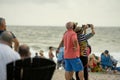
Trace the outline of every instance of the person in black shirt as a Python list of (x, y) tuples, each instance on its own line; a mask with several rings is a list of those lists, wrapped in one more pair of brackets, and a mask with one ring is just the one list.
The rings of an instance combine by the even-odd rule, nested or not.
[[(6, 24), (5, 19), (0, 17), (0, 37), (1, 35), (4, 31), (6, 31)], [(13, 40), (12, 40), (14, 43), (14, 47), (15, 51), (18, 51), (19, 43), (19, 42), (15, 35), (11, 32), (12, 36), (13, 36)], [(11, 47), (12, 47), (12, 46), (11, 45)]]

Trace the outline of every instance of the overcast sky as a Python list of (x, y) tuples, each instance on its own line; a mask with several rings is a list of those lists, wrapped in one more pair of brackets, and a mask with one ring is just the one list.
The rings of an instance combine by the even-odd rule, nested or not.
[(79, 23), (80, 25), (83, 24), (91, 23), (97, 26), (120, 26), (120, 0), (0, 0), (0, 17), (4, 17), (6, 20), (7, 25), (43, 25), (50, 26), (48, 25), (55, 26), (64, 26), (67, 21), (74, 21)]

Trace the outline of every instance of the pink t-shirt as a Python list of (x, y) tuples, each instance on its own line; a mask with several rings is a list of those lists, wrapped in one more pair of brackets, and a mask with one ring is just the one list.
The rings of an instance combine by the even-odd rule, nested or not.
[[(79, 49), (79, 44), (77, 42), (78, 45), (76, 50), (74, 50), (74, 45), (73, 44), (74, 41), (77, 40), (77, 36), (76, 33), (73, 30), (69, 30), (64, 34), (64, 36), (63, 35), (64, 47), (65, 47), (64, 56), (65, 59), (72, 59), (72, 58), (77, 58), (77, 57), (80, 57), (80, 51), (79, 50), (81, 50)], [(77, 41), (78, 42), (78, 41)]]

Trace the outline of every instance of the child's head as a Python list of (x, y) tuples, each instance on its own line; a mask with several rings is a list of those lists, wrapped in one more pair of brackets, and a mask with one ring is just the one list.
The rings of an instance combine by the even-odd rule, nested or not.
[(104, 51), (105, 54), (109, 54), (109, 51), (107, 50)]
[(52, 51), (53, 49), (52, 45), (51, 47), (50, 45), (49, 50)]
[(53, 49), (52, 45), (51, 47), (50, 45), (49, 50)]

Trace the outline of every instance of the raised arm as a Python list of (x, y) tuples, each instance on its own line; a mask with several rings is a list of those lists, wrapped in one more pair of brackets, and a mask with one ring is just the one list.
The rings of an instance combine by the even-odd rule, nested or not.
[(91, 33), (94, 34), (95, 34), (94, 26), (95, 25), (91, 24)]
[(14, 50), (17, 51), (18, 51), (19, 43), (19, 42), (17, 38), (15, 38), (13, 39), (14, 45)]
[(94, 25), (92, 24), (88, 24), (90, 25), (86, 28), (90, 28), (91, 30), (91, 32), (90, 33), (86, 33), (86, 35), (85, 36), (87, 40), (89, 39), (95, 35)]

